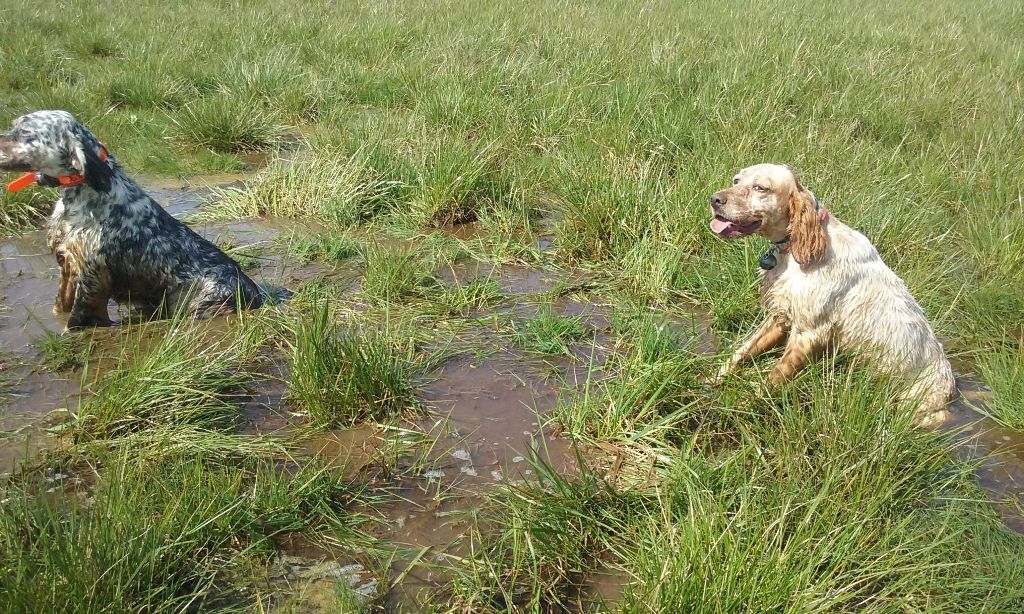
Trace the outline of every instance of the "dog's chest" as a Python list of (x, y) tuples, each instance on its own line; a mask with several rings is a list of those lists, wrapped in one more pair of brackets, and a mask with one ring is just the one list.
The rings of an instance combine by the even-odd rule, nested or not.
[(798, 318), (798, 314), (812, 312), (812, 307), (818, 300), (819, 289), (791, 258), (787, 258), (774, 269), (762, 272), (761, 293), (762, 302), (769, 313), (790, 324)]

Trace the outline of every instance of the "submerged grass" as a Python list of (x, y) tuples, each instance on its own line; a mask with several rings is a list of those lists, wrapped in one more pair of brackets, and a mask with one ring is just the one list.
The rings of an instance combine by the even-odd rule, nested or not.
[(546, 354), (568, 353), (571, 344), (581, 339), (586, 335), (580, 317), (564, 316), (558, 313), (551, 305), (545, 304), (539, 308), (537, 314), (515, 328), (515, 338), (520, 347), (528, 351)]

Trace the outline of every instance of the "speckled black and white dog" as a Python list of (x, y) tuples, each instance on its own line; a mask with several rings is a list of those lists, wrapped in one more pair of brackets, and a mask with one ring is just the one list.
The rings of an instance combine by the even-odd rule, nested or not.
[(14, 120), (11, 131), (0, 133), (0, 170), (34, 172), (40, 183), (62, 187), (49, 223), (49, 243), (60, 268), (60, 285), (54, 308), (57, 313), (69, 313), (68, 328), (109, 325), (108, 302), (110, 298), (151, 314), (162, 308), (167, 312), (203, 317), (261, 305), (265, 298), (259, 287), (241, 271), (239, 265), (211, 243), (174, 218), (132, 181), (94, 136), (67, 112), (54, 110), (29, 113)]

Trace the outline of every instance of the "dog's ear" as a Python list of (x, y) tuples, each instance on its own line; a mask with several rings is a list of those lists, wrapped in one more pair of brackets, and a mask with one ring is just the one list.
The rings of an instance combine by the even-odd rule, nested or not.
[(101, 192), (110, 191), (113, 172), (104, 160), (100, 158), (97, 150), (99, 146), (93, 138), (87, 138), (69, 131), (67, 138), (72, 167), (80, 174), (84, 176), (86, 183), (95, 190)]
[(790, 195), (789, 208), (789, 221), (788, 230), (790, 239), (791, 251), (795, 260), (802, 265), (812, 262), (822, 255), (826, 248), (827, 239), (812, 195), (794, 177), (794, 188)]

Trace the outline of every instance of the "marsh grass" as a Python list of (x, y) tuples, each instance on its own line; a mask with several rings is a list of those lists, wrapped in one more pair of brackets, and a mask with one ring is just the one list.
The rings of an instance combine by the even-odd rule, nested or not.
[(278, 240), (287, 252), (296, 257), (303, 263), (307, 264), (317, 260), (334, 263), (343, 261), (362, 254), (362, 243), (348, 234), (336, 232), (325, 232)]
[[(0, 38), (0, 121), (37, 108), (67, 108), (111, 145), (128, 169), (163, 174), (243, 170), (246, 152), (275, 152), (303, 140), (293, 158), (275, 160), (240, 190), (218, 192), (207, 209), (209, 217), (279, 216), (310, 221), (323, 238), (295, 250), (301, 260), (348, 258), (350, 228), (401, 238), (360, 246), (362, 285), (332, 277), (311, 280), (267, 320), (275, 339), (260, 351), (286, 349), (297, 365), (288, 393), (318, 427), (367, 421), (386, 428), (407, 409), (425, 360), (416, 334), (481, 327), (475, 313), (501, 301), (487, 279), (444, 287), (431, 273), (457, 257), (564, 269), (596, 279), (617, 311), (668, 313), (682, 305), (699, 305), (723, 354), (757, 323), (756, 266), (764, 240), (720, 241), (709, 233), (707, 198), (744, 165), (765, 161), (787, 162), (835, 216), (864, 233), (919, 300), (951, 353), (978, 355), (977, 369), (995, 394), (997, 418), (1019, 427), (1020, 326), (1024, 316), (1022, 180), (1024, 175), (1019, 6), (1005, 2), (766, 2), (752, 23), (749, 3), (510, 2), (429, 4), (395, 0), (372, 3), (259, 3), (238, 12), (201, 0), (180, 5), (73, 3), (58, 9), (12, 0), (0, 23), (19, 35)], [(551, 416), (562, 431), (598, 450), (582, 472), (564, 477), (534, 458), (535, 481), (501, 490), (484, 509), (468, 555), (440, 565), (456, 566), (457, 582), (430, 605), (435, 611), (583, 611), (589, 575), (608, 569), (629, 580), (618, 608), (624, 611), (1022, 611), (1022, 539), (1001, 527), (941, 437), (918, 433), (891, 400), (895, 387), (831, 356), (814, 362), (791, 385), (770, 391), (761, 384), (768, 356), (717, 388), (702, 384), (723, 356), (702, 356), (651, 318), (617, 325), (606, 362), (596, 359)], [(150, 346), (130, 341), (115, 370), (85, 396), (68, 431), (84, 456), (130, 452), (145, 468), (118, 461), (99, 469), (100, 505), (49, 509), (45, 495), (0, 508), (0, 597), (14, 609), (42, 611), (67, 609), (176, 611), (218, 606), (220, 565), (240, 543), (256, 543), (235, 512), (253, 506), (242, 458), (278, 458), (285, 443), (242, 438), (231, 431), (259, 343), (245, 334), (208, 343), (204, 334), (180, 325)], [(565, 352), (579, 326), (550, 311), (518, 326), (513, 337), (538, 351)], [(31, 227), (49, 208), (45, 192), (4, 195), (0, 233)], [(270, 530), (301, 524), (287, 500), (326, 508), (287, 489), (277, 494), (252, 490), (284, 510)], [(470, 219), (491, 235), (463, 241), (439, 236)], [(187, 458), (157, 471), (151, 463), (199, 451), (217, 471), (198, 470)], [(159, 488), (179, 489), (180, 506)]]
[(352, 541), (359, 518), (346, 509), (359, 492), (334, 473), (321, 469), (282, 470), (277, 463), (257, 460), (230, 467), (207, 462), (202, 457), (170, 455), (144, 462), (131, 456), (108, 457), (102, 477), (84, 500), (72, 493), (45, 496), (33, 482), (3, 487), (4, 504), (0, 510), (0, 596), (8, 612), (121, 612), (125, 611), (176, 612), (191, 608), (240, 607), (250, 598), (231, 584), (229, 571), (242, 557), (266, 559), (274, 553), (273, 535), (305, 529)]
[[(480, 522), (498, 530), (482, 534), (451, 592), (452, 607), (494, 612), (583, 607), (587, 574), (619, 570), (629, 578), (620, 608), (627, 612), (775, 610), (828, 611), (882, 607), (914, 610), (934, 606), (946, 611), (1012, 611), (1024, 598), (1016, 587), (1024, 570), (1020, 537), (1008, 533), (991, 511), (973, 501), (969, 467), (951, 467), (945, 444), (910, 428), (908, 415), (878, 409), (889, 406), (892, 390), (855, 371), (837, 371), (810, 390), (752, 402), (748, 412), (737, 409), (714, 413), (682, 441), (656, 433), (660, 446), (624, 447), (611, 474), (584, 472), (576, 477), (564, 477), (536, 458), (532, 462), (537, 479), (522, 487), (507, 489)], [(716, 433), (733, 431), (732, 443), (725, 446)], [(723, 401), (713, 395), (701, 402), (710, 409)]]
[(283, 144), (286, 131), (276, 110), (267, 107), (257, 99), (224, 93), (205, 96), (186, 106), (183, 113), (176, 121), (177, 137), (184, 145), (224, 153), (241, 153), (276, 149)]
[[(241, 395), (251, 378), (247, 370), (253, 366), (262, 338), (262, 331), (254, 326), (226, 334), (204, 328), (203, 324), (173, 319), (169, 324), (142, 325), (127, 335), (126, 343), (114, 369), (102, 376), (88, 396), (84, 396), (75, 414), (72, 429), (76, 439), (83, 441), (118, 438), (159, 426), (180, 425), (212, 430), (224, 430), (235, 424), (239, 416), (233, 400)], [(148, 334), (146, 326), (166, 328)]]
[(293, 159), (275, 161), (256, 175), (243, 189), (235, 188), (217, 191), (201, 215), (207, 219), (238, 219), (246, 217), (271, 216), (308, 219), (348, 227), (370, 220), (379, 213), (392, 207), (393, 193), (398, 184), (380, 177), (378, 172), (368, 165), (366, 155), (359, 151), (349, 156), (333, 149), (299, 154)]
[[(35, 187), (31, 187), (19, 192), (11, 193), (4, 190), (0, 196), (0, 237), (6, 237), (22, 232), (31, 228), (51, 212), (54, 199), (53, 191)], [(5, 177), (4, 187), (10, 178)]]
[(373, 304), (382, 305), (401, 302), (405, 300), (424, 297), (437, 283), (418, 250), (414, 247), (406, 244), (388, 245), (377, 243), (365, 244), (362, 251), (365, 264), (365, 269), (362, 281), (362, 293), (365, 299)]
[(587, 334), (579, 317), (560, 315), (549, 303), (540, 307), (535, 315), (521, 324), (514, 325), (514, 337), (519, 346), (527, 351), (548, 354), (568, 353), (571, 344), (582, 339)]
[(95, 348), (94, 340), (89, 332), (72, 335), (64, 335), (46, 329), (33, 343), (43, 354), (41, 363), (43, 368), (53, 372), (62, 372), (82, 368), (88, 363)]
[(351, 426), (365, 421), (384, 422), (414, 406), (412, 382), (413, 367), (401, 344), (382, 333), (361, 329), (356, 325), (341, 323), (327, 301), (316, 304), (295, 324), (294, 338), (290, 343), (292, 355), (289, 395), (295, 410), (304, 414), (312, 425), (319, 427)]
[(991, 388), (993, 396), (990, 408), (997, 419), (1018, 430), (1024, 429), (1024, 349), (1018, 341), (1009, 340), (980, 356), (978, 367), (981, 375)]
[(476, 277), (465, 281), (457, 279), (452, 284), (445, 284), (433, 300), (435, 304), (443, 314), (452, 315), (468, 315), (473, 312), (492, 307), (500, 303), (506, 297), (495, 280), (484, 277)]

